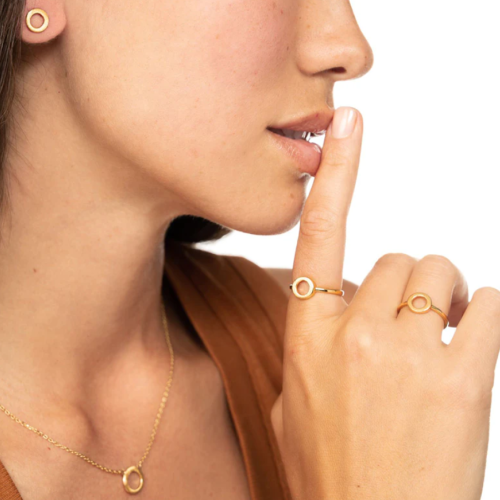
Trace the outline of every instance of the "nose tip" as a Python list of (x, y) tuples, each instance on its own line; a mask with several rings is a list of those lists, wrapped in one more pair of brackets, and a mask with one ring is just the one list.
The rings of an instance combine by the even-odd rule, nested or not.
[(340, 66), (337, 65), (329, 71), (335, 75), (335, 80), (347, 80), (359, 78), (369, 72), (373, 65), (374, 61), (374, 56), (372, 48), (362, 33), (359, 33), (357, 40), (345, 45), (343, 53), (337, 62)]
[(363, 36), (364, 43), (360, 46), (359, 51), (360, 51), (353, 73), (353, 78), (358, 78), (364, 75), (369, 72), (372, 67), (374, 63), (374, 54), (372, 48), (368, 42)]
[[(322, 73), (333, 81), (346, 80), (358, 78), (366, 74), (372, 68), (374, 61), (373, 51), (359, 26), (348, 1), (338, 0), (338, 5), (336, 9), (329, 8), (306, 11), (307, 15), (302, 16), (301, 21), (303, 30), (299, 30), (299, 41), (296, 53), (298, 66), (306, 74), (315, 75)], [(331, 0), (323, 0), (324, 3), (319, 2), (320, 5), (330, 5)], [(311, 26), (314, 26), (314, 36), (311, 35)]]

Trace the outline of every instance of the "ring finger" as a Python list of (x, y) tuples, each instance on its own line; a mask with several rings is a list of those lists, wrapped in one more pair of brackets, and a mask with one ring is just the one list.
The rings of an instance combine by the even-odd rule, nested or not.
[[(437, 255), (428, 255), (418, 261), (408, 281), (402, 301), (406, 302), (414, 293), (424, 293), (430, 297), (432, 305), (448, 316), (450, 326), (456, 326), (463, 314), (468, 304), (468, 286), (462, 273), (451, 261), (444, 257)], [(409, 306), (405, 306), (399, 312), (398, 321), (403, 322), (413, 331), (417, 334), (423, 336), (425, 340), (435, 344), (442, 344), (441, 334), (445, 326), (443, 318), (434, 310), (429, 310), (423, 314), (418, 314), (412, 311)], [(426, 306), (426, 299), (418, 298), (413, 301), (414, 308), (422, 308)]]

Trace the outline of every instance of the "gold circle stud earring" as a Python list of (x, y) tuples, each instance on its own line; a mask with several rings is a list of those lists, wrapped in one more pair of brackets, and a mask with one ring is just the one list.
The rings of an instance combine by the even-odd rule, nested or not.
[[(48, 15), (44, 10), (37, 8), (30, 10), (27, 15), (26, 19), (26, 23), (29, 30), (33, 32), (43, 32), (47, 27), (49, 23), (49, 19)], [(42, 16), (44, 20), (42, 25), (39, 27), (34, 27), (31, 22), (32, 16), (38, 14)]]

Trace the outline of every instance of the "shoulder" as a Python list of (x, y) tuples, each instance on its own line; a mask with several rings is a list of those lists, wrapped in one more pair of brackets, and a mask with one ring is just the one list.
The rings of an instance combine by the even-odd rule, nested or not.
[[(291, 268), (263, 268), (280, 286), (288, 295), (290, 292), (290, 288), (289, 286), (293, 281)], [(345, 300), (349, 303), (352, 299), (357, 290), (358, 286), (355, 284), (347, 280), (343, 280), (343, 288), (345, 292)]]

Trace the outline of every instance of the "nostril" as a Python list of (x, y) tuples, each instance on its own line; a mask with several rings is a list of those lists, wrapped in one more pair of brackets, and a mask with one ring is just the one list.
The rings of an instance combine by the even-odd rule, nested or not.
[(346, 69), (343, 67), (336, 67), (331, 69), (331, 70), (333, 73), (337, 73), (341, 74), (346, 72)]

